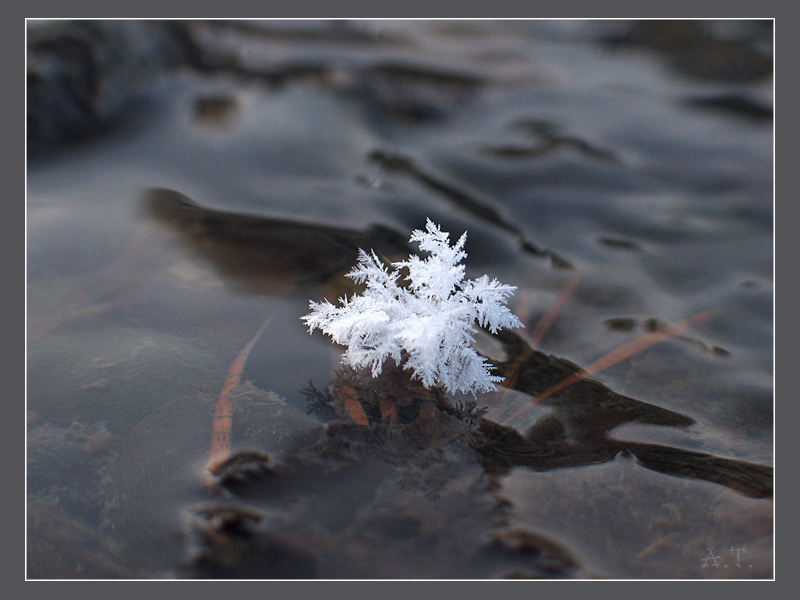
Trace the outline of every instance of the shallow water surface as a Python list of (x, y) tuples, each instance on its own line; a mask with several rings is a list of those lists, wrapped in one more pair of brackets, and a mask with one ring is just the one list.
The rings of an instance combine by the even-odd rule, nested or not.
[[(45, 64), (77, 69), (65, 49), (73, 38), (90, 39), (96, 50), (94, 95), (74, 97), (63, 88), (29, 117), (28, 222), (28, 577), (33, 578), (187, 577), (380, 578), (610, 577), (615, 578), (772, 578), (773, 255), (771, 22), (458, 22), (284, 22), (95, 23), (87, 30), (55, 22), (31, 35), (29, 63), (42, 86), (55, 85)], [(500, 392), (476, 396), (474, 414), (468, 397), (440, 398), (420, 389), (398, 404), (397, 424), (378, 423), (387, 414), (366, 400), (414, 384), (388, 375), (377, 383), (339, 370), (339, 349), (300, 322), (310, 300), (353, 293), (346, 277), (361, 247), (397, 261), (415, 249), (406, 240), (430, 218), (456, 239), (467, 230), (467, 277), (485, 274), (518, 288), (509, 305), (527, 327), (508, 337), (479, 336), (479, 347), (508, 379)], [(230, 365), (266, 319), (233, 395), (233, 460), (209, 483), (202, 470), (210, 449), (213, 411)], [(529, 401), (571, 373), (638, 339), (693, 318), (691, 326), (612, 365), (533, 406)], [(336, 403), (346, 385), (358, 390), (371, 425), (358, 427)], [(151, 64), (136, 85), (115, 86), (115, 76)]]

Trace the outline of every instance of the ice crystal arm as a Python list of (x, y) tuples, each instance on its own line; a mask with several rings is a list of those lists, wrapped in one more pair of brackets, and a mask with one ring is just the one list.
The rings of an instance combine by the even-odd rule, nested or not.
[(479, 324), (494, 333), (503, 327), (515, 328), (523, 326), (521, 322), (505, 305), (509, 296), (513, 294), (515, 287), (502, 284), (495, 279), (489, 281), (489, 277), (485, 275), (478, 279), (467, 283), (463, 291), (465, 298), (473, 303), (476, 319)]
[(463, 249), (466, 239), (466, 232), (452, 248), (449, 244), (449, 234), (441, 230), (428, 218), (425, 232), (418, 230), (413, 231), (410, 240), (419, 242), (421, 250), (430, 253), (430, 256), (423, 260), (416, 256), (412, 256), (407, 260), (393, 264), (398, 268), (408, 268), (409, 272), (410, 289), (421, 297), (440, 301), (448, 298), (457, 291), (459, 284), (464, 280), (464, 266), (459, 263), (467, 256)]

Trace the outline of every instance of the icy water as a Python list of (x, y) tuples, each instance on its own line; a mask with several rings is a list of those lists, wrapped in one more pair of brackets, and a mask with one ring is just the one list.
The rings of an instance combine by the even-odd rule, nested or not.
[[(772, 578), (773, 253), (771, 24), (747, 22), (706, 24), (585, 22), (405, 22), (192, 23), (127, 30), (123, 50), (156, 64), (160, 52), (175, 52), (136, 89), (113, 79), (114, 52), (98, 52), (94, 109), (115, 114), (110, 126), (77, 143), (29, 141), (28, 200), (28, 577), (33, 578), (190, 577), (389, 578), (607, 577), (614, 578)], [(489, 276), (519, 288), (509, 305), (527, 326), (517, 337), (481, 340), (481, 348), (510, 379), (505, 391), (475, 397), (487, 423), (505, 424), (500, 436), (461, 415), (444, 415), (422, 400), (399, 405), (400, 423), (386, 424), (364, 403), (372, 425), (355, 426), (334, 402), (347, 385), (379, 395), (408, 382), (343, 380), (337, 348), (318, 332), (310, 336), (301, 321), (310, 301), (353, 292), (342, 275), (353, 266), (359, 246), (396, 260), (408, 253), (407, 239), (430, 218), (455, 238), (467, 230), (467, 277)], [(266, 319), (234, 394), (233, 450), (245, 452), (210, 483), (204, 476), (214, 410), (229, 367)], [(584, 367), (654, 331), (692, 319), (688, 328), (591, 376), (600, 386), (577, 384), (507, 420), (550, 385), (574, 372), (549, 354)], [(561, 306), (547, 330), (536, 325), (556, 306)], [(169, 44), (148, 48), (154, 37)]]

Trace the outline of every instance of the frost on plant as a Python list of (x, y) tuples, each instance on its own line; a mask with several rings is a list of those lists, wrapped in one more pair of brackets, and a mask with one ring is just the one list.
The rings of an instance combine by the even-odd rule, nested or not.
[[(408, 370), (427, 387), (440, 386), (451, 392), (475, 392), (495, 389), (494, 383), (503, 379), (490, 374), (490, 366), (472, 347), (476, 322), (494, 333), (502, 327), (521, 327), (521, 322), (504, 304), (516, 287), (501, 284), (485, 275), (477, 280), (465, 280), (462, 260), (467, 256), (463, 250), (466, 233), (451, 248), (448, 234), (428, 219), (426, 231), (414, 230), (409, 240), (418, 242), (421, 250), (429, 254), (427, 258), (412, 256), (387, 268), (375, 255), (360, 250), (358, 264), (347, 276), (367, 286), (364, 294), (341, 299), (341, 306), (335, 306), (326, 300), (321, 303), (310, 301), (311, 313), (303, 317), (311, 332), (318, 327), (336, 342), (347, 347), (342, 360), (355, 368), (370, 367), (374, 376), (380, 373), (383, 363), (389, 359)], [(407, 286), (401, 287), (397, 283), (403, 269), (407, 270)]]

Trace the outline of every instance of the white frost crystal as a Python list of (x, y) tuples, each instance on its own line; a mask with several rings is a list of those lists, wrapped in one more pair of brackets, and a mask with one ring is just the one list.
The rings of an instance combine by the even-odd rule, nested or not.
[[(419, 244), (421, 250), (430, 254), (425, 260), (413, 255), (404, 261), (393, 263), (394, 271), (384, 266), (374, 253), (359, 252), (359, 264), (347, 275), (357, 282), (367, 284), (363, 295), (340, 299), (341, 306), (334, 306), (326, 300), (321, 303), (310, 302), (311, 313), (302, 318), (311, 332), (318, 327), (337, 343), (348, 346), (342, 360), (354, 368), (371, 367), (373, 377), (380, 373), (383, 363), (389, 358), (409, 371), (427, 387), (439, 385), (451, 392), (476, 392), (493, 390), (502, 377), (491, 375), (490, 366), (472, 347), (476, 322), (494, 333), (502, 327), (521, 327), (522, 323), (504, 304), (516, 288), (501, 284), (485, 275), (477, 280), (464, 280), (464, 266), (459, 263), (467, 256), (463, 249), (466, 239), (466, 232), (453, 247), (449, 245), (449, 235), (428, 219), (425, 231), (413, 230), (410, 240)], [(408, 269), (408, 285), (405, 289), (397, 285), (400, 269)]]

